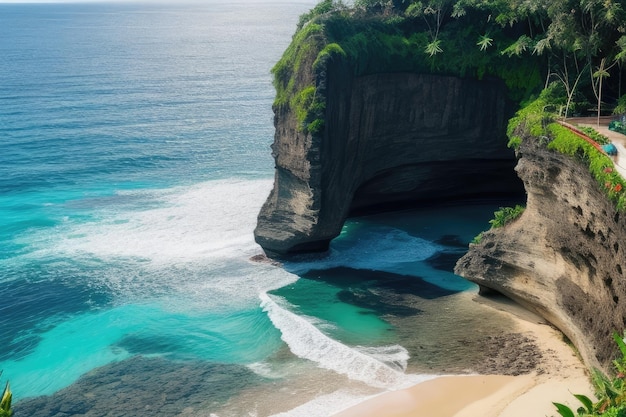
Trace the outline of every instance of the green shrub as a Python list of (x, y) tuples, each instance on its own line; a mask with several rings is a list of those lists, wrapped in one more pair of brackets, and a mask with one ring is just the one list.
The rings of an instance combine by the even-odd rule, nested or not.
[(271, 70), (274, 77), (274, 85), (277, 94), (274, 102), (274, 106), (279, 107), (284, 106), (289, 104), (293, 96), (297, 93), (296, 88), (297, 81), (295, 78), (299, 73), (303, 64), (315, 62), (314, 61), (325, 42), (324, 29), (322, 25), (311, 22), (304, 28), (296, 33), (293, 40), (280, 59)]
[(325, 46), (318, 54), (316, 59), (313, 64), (314, 70), (318, 70), (327, 65), (328, 60), (333, 58), (335, 56), (340, 56), (345, 57), (346, 53), (339, 44), (335, 43), (330, 43)]
[(586, 126), (582, 126), (584, 127), (578, 127), (581, 131), (596, 142), (602, 145), (611, 143), (608, 137), (597, 132), (594, 128)]
[(524, 211), (525, 207), (521, 205), (517, 205), (514, 207), (502, 207), (494, 213), (494, 219), (490, 220), (489, 222), (492, 228), (496, 228), (503, 227), (508, 224), (520, 217)]
[[(503, 227), (512, 222), (521, 216), (525, 209), (525, 207), (521, 205), (517, 205), (514, 207), (500, 207), (500, 209), (494, 212), (494, 218), (489, 221), (491, 228), (498, 228)], [(484, 232), (482, 232), (473, 238), (472, 243), (477, 244), (481, 242), (484, 234)]]
[(525, 105), (516, 113), (514, 117), (509, 120), (507, 128), (507, 135), (509, 138), (508, 146), (515, 149), (522, 143), (522, 135), (528, 134), (537, 138), (541, 138), (547, 134), (546, 126), (554, 120), (554, 114), (546, 110), (550, 105), (545, 96), (548, 93), (543, 93), (538, 98)]
[(617, 115), (626, 113), (626, 95), (622, 95), (618, 100), (618, 102), (615, 108), (614, 107), (613, 114)]
[(560, 403), (553, 403), (562, 417), (592, 417), (596, 416), (609, 417), (626, 417), (626, 344), (623, 338), (618, 333), (614, 333), (613, 338), (617, 344), (621, 353), (621, 357), (613, 362), (616, 372), (614, 377), (610, 378), (597, 370), (593, 370), (592, 377), (597, 401), (593, 401), (585, 395), (576, 394), (574, 395), (580, 402), (582, 406), (578, 408), (575, 413), (570, 407)]
[(295, 113), (297, 119), (300, 124), (304, 123), (308, 114), (309, 107), (314, 103), (316, 90), (315, 86), (308, 86), (301, 90), (292, 97), (290, 101), (290, 106)]
[(321, 133), (323, 131), (325, 124), (324, 119), (319, 118), (314, 120), (307, 125), (307, 131), (313, 134)]
[(323, 0), (307, 13), (300, 16), (297, 28), (298, 31), (303, 28), (306, 24), (315, 18), (321, 16), (334, 10), (344, 6), (339, 3), (337, 3), (333, 0)]
[(584, 140), (562, 125), (555, 123), (551, 123), (548, 127), (552, 139), (548, 145), (548, 149), (552, 149), (564, 154), (574, 157), (575, 156), (588, 156), (596, 149), (588, 142)]
[(484, 235), (484, 232), (480, 232), (477, 236), (475, 236), (471, 243), (475, 244), (479, 244), (481, 242)]
[(610, 130), (626, 135), (626, 123), (619, 121), (615, 120), (610, 122), (609, 127)]
[(325, 98), (318, 94), (315, 83), (318, 62), (329, 59), (334, 54), (341, 54), (340, 48), (327, 43), (324, 26), (313, 19), (296, 32), (292, 41), (272, 70), (276, 92), (276, 97), (274, 103), (275, 108), (289, 108), (294, 114), (298, 122), (299, 129), (304, 132), (320, 131), (320, 127), (324, 124), (318, 119), (323, 119), (325, 108)]

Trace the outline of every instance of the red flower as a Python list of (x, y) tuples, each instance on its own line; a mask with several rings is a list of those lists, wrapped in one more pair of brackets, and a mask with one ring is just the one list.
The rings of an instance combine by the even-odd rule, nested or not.
[(613, 168), (609, 167), (605, 167), (607, 168), (604, 168), (604, 172), (606, 173), (610, 173), (613, 172)]
[(609, 181), (605, 182), (605, 188), (609, 189), (609, 188), (613, 187), (612, 186), (611, 182), (607, 182)]
[(616, 184), (614, 188), (615, 193), (616, 192), (620, 192), (622, 189), (622, 185), (620, 184)]

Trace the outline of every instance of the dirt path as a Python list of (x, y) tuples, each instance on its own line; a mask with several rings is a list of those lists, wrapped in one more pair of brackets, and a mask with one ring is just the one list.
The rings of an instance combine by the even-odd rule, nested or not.
[(592, 127), (601, 134), (609, 138), (617, 148), (618, 152), (616, 157), (610, 157), (614, 160), (615, 167), (622, 177), (626, 178), (626, 135), (615, 132), (608, 129), (608, 124), (615, 118), (612, 116), (605, 116), (600, 118), (600, 125), (598, 126), (597, 117), (583, 117), (566, 119), (565, 121), (573, 125)]

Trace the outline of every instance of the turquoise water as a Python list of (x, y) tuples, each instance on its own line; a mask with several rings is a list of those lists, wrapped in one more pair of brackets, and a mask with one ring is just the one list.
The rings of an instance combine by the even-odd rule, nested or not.
[(199, 4), (62, 4), (0, 5), (0, 256), (0, 368), (11, 383), (16, 401), (16, 416), (113, 416), (176, 415), (184, 412), (199, 416), (325, 416), (380, 389), (392, 389), (429, 377), (417, 371), (422, 360), (410, 347), (416, 335), (398, 324), (404, 320), (432, 320), (432, 309), (473, 286), (451, 273), (451, 265), (497, 208), (492, 204), (406, 212), (350, 220), (326, 257), (274, 266), (248, 260), (260, 252), (252, 237), (258, 211), (272, 187), (273, 89), (269, 70), (289, 43), (299, 15), (309, 9), (312, 3), (209, 3)]

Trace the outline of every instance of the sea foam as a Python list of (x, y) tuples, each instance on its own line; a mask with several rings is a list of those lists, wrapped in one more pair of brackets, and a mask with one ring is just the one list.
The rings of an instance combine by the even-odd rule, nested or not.
[(205, 182), (189, 186), (180, 186), (166, 189), (121, 191), (113, 196), (92, 201), (86, 199), (68, 202), (73, 207), (78, 205), (89, 214), (88, 218), (69, 219), (63, 224), (52, 229), (35, 230), (19, 237), (19, 243), (25, 247), (24, 254), (11, 260), (13, 269), (19, 270), (21, 263), (52, 263), (50, 267), (67, 271), (89, 269), (97, 272), (90, 275), (90, 285), (104, 287), (120, 297), (127, 299), (166, 297), (173, 294), (184, 295), (190, 304), (196, 302), (199, 308), (208, 305), (215, 309), (241, 304), (256, 305), (258, 293), (281, 287), (298, 278), (282, 269), (248, 261), (251, 256), (261, 251), (253, 238), (256, 216), (272, 185), (271, 180), (241, 180), (231, 179)]
[(107, 199), (99, 199), (100, 210), (94, 206), (93, 221), (68, 221), (54, 230), (23, 237), (21, 242), (32, 246), (36, 256), (63, 255), (74, 258), (87, 256), (105, 260), (110, 259), (133, 258), (154, 264), (168, 264), (220, 258), (234, 258), (253, 254), (259, 249), (254, 243), (252, 232), (256, 222), (256, 214), (271, 188), (271, 180), (219, 180), (161, 190), (122, 191)]
[(328, 369), (347, 376), (351, 379), (363, 382), (373, 387), (390, 389), (402, 385), (413, 378), (403, 373), (406, 366), (406, 362), (409, 358), (408, 352), (401, 346), (388, 346), (380, 348), (371, 347), (358, 349), (352, 348), (329, 337), (316, 328), (314, 324), (306, 318), (295, 314), (278, 304), (287, 302), (279, 297), (261, 293), (261, 307), (266, 311), (274, 326), (280, 330), (282, 339), (293, 353), (299, 357), (313, 361), (323, 368)]

